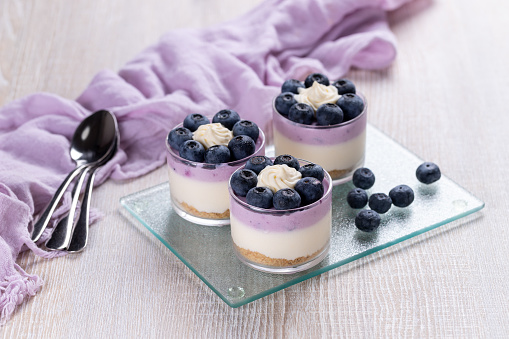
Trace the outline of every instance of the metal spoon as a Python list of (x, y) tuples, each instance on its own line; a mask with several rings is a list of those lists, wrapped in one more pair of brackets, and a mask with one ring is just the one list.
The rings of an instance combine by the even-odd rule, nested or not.
[(65, 191), (72, 180), (90, 166), (99, 162), (109, 154), (115, 145), (116, 135), (116, 119), (110, 112), (102, 110), (92, 114), (81, 122), (74, 133), (71, 143), (70, 154), (71, 158), (76, 162), (77, 166), (64, 180), (57, 190), (49, 204), (44, 211), (35, 225), (31, 237), (33, 241), (38, 241), (47, 226), (56, 207), (59, 203)]

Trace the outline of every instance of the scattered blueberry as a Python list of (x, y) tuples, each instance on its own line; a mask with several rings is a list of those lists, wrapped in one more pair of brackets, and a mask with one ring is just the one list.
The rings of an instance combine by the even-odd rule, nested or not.
[(299, 169), (298, 169), (300, 173), (301, 171), (302, 177), (312, 177), (316, 178), (321, 181), (323, 181), (324, 177), (324, 171), (322, 167), (318, 165), (313, 163), (309, 163), (300, 167)]
[(374, 193), (376, 194), (372, 194), (369, 198), (369, 207), (376, 212), (380, 214), (384, 214), (385, 213), (390, 209), (392, 205), (392, 201), (391, 198), (384, 193)]
[(232, 175), (230, 180), (230, 184), (232, 189), (236, 194), (240, 196), (245, 197), (249, 190), (257, 186), (257, 174), (249, 169), (240, 169), (242, 170), (235, 171)]
[(232, 160), (237, 160), (242, 159), (248, 156), (253, 154), (255, 151), (255, 143), (251, 137), (244, 135), (240, 135), (232, 138), (227, 146), (230, 150)]
[(203, 162), (204, 160), (204, 156), (205, 150), (204, 146), (200, 143), (194, 140), (187, 140), (180, 146), (179, 150), (179, 154), (182, 158), (195, 162)]
[(371, 232), (378, 228), (380, 224), (381, 219), (378, 213), (372, 210), (361, 210), (357, 215), (355, 219), (355, 224), (358, 229), (365, 232)]
[(364, 189), (368, 189), (372, 187), (374, 185), (375, 181), (375, 177), (373, 173), (370, 169), (366, 168), (357, 168), (359, 169), (355, 170), (352, 178), (353, 184), (357, 187)]
[(294, 94), (290, 92), (284, 92), (277, 96), (275, 102), (275, 107), (276, 109), (281, 115), (286, 116), (289, 114), (289, 111), (292, 106), (297, 103), (296, 99), (294, 98)]
[(314, 112), (313, 108), (309, 105), (304, 103), (297, 103), (292, 106), (291, 106), (289, 110), (288, 117), (291, 121), (302, 124), (311, 125), (313, 121), (314, 117)]
[(316, 113), (317, 124), (320, 125), (325, 126), (338, 124), (343, 121), (343, 112), (339, 106), (335, 104), (331, 103), (321, 104), (317, 110)]
[(240, 121), (240, 117), (238, 113), (236, 111), (229, 109), (223, 109), (215, 114), (212, 121), (214, 123), (221, 123), (222, 125), (230, 130), (232, 130), (233, 126), (239, 121)]
[(301, 198), (299, 194), (293, 189), (289, 188), (279, 189), (274, 195), (273, 198), (273, 204), (276, 210), (286, 210), (295, 208), (299, 207), (301, 202)]
[(344, 121), (351, 120), (360, 115), (363, 111), (365, 106), (363, 100), (357, 95), (353, 93), (347, 93), (338, 98), (337, 104), (342, 110), (344, 114)]
[(425, 184), (430, 184), (437, 181), (441, 178), (441, 172), (439, 168), (435, 163), (431, 162), (424, 162), (417, 168), (416, 172), (416, 176), (419, 181)]
[(330, 85), (330, 82), (328, 78), (324, 75), (320, 73), (313, 73), (309, 75), (306, 77), (304, 84), (306, 88), (311, 87), (315, 81), (323, 85), (328, 86)]
[(406, 185), (399, 185), (390, 190), (389, 195), (389, 196), (392, 200), (392, 202), (395, 206), (402, 207), (406, 207), (410, 205), (413, 201), (414, 199), (414, 193), (412, 189), (408, 186)]
[(246, 198), (246, 202), (251, 205), (257, 207), (268, 209), (273, 206), (273, 194), (272, 190), (267, 187), (255, 187), (250, 189), (247, 193)]
[(300, 166), (299, 161), (294, 157), (290, 155), (286, 154), (282, 155), (280, 155), (275, 158), (273, 164), (276, 165), (281, 165), (285, 164), (288, 166), (297, 170), (299, 170)]
[(358, 209), (363, 208), (368, 202), (368, 197), (367, 192), (362, 189), (358, 188), (353, 188), (347, 195), (347, 202), (350, 206), (351, 208)]
[(232, 131), (234, 136), (241, 135), (246, 135), (250, 137), (256, 142), (257, 139), (258, 141), (259, 133), (259, 129), (257, 125), (257, 124), (248, 120), (240, 120), (233, 126)]
[(340, 79), (336, 81), (332, 84), (338, 89), (338, 94), (341, 95), (348, 93), (356, 93), (356, 89), (354, 83), (351, 81), (347, 79)]
[(286, 80), (282, 85), (281, 90), (282, 93), (287, 92), (296, 93), (294, 94), (299, 94), (298, 89), (299, 88), (304, 88), (304, 84), (300, 81), (295, 79), (288, 79), (290, 80)]
[(168, 135), (168, 142), (172, 148), (179, 150), (181, 144), (188, 140), (192, 140), (192, 132), (188, 129), (184, 127), (177, 127), (170, 131)]
[(183, 127), (187, 128), (188, 129), (192, 132), (196, 131), (196, 129), (201, 125), (208, 124), (211, 122), (208, 118), (201, 114), (197, 113), (192, 113), (194, 114), (190, 114), (184, 119), (183, 123)]
[(213, 145), (206, 150), (204, 156), (204, 162), (207, 163), (211, 163), (216, 164), (229, 162), (230, 160), (230, 151), (227, 146), (223, 145)]
[(271, 159), (266, 156), (254, 156), (249, 159), (246, 163), (245, 168), (251, 170), (257, 174), (259, 174), (265, 167), (273, 165), (273, 163)]
[(324, 192), (324, 188), (322, 182), (316, 178), (310, 177), (306, 177), (299, 180), (296, 184), (294, 188), (301, 197), (301, 201), (303, 206), (308, 205), (319, 200), (323, 196)]

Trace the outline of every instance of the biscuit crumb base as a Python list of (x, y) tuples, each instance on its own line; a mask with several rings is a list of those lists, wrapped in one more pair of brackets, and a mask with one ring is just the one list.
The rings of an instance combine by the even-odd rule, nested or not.
[(208, 212), (198, 211), (195, 207), (191, 206), (184, 202), (183, 203), (179, 203), (181, 208), (189, 214), (202, 218), (209, 219), (228, 219), (230, 215), (230, 212), (228, 208), (225, 212), (220, 213)]
[(309, 261), (318, 255), (323, 251), (323, 248), (312, 254), (312, 255), (300, 257), (292, 260), (276, 258), (271, 258), (264, 255), (258, 252), (251, 251), (240, 247), (235, 244), (234, 245), (237, 251), (244, 257), (251, 262), (256, 263), (267, 266), (278, 267), (285, 267), (298, 265)]
[(328, 171), (329, 174), (333, 180), (338, 179), (342, 177), (346, 174), (352, 171), (352, 169), (346, 169), (342, 170), (336, 170)]

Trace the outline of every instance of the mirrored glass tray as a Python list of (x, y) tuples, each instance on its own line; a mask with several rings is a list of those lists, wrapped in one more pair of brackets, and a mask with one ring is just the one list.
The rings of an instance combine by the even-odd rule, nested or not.
[(275, 292), (411, 238), (478, 211), (484, 207), (484, 203), (443, 175), (439, 181), (431, 185), (425, 185), (418, 182), (415, 176), (415, 170), (423, 161), (374, 127), (368, 125), (367, 149), (365, 165), (373, 171), (376, 177), (376, 183), (367, 193), (383, 192), (387, 194), (392, 187), (401, 184), (406, 184), (413, 188), (416, 200), (408, 208), (398, 208), (393, 206), (389, 212), (382, 216), (381, 226), (374, 233), (365, 233), (357, 230), (354, 224), (354, 219), (358, 210), (351, 209), (346, 203), (346, 195), (353, 186), (350, 182), (333, 188), (333, 221), (330, 253), (320, 264), (306, 271), (288, 275), (278, 275), (259, 272), (242, 264), (236, 257), (233, 251), (229, 226), (220, 227), (200, 226), (180, 218), (172, 209), (168, 182), (121, 198), (121, 205), (170, 250), (225, 302), (232, 307), (238, 307)]

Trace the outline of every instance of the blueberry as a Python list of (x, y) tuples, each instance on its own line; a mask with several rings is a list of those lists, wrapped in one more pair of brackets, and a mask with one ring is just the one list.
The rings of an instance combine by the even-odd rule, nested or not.
[(205, 149), (203, 145), (201, 143), (194, 140), (187, 140), (180, 146), (179, 150), (179, 154), (182, 158), (195, 162), (203, 162), (204, 160)]
[(255, 143), (251, 137), (244, 135), (240, 135), (232, 138), (227, 146), (230, 150), (232, 160), (237, 160), (242, 159), (251, 155), (255, 152)]
[(282, 85), (281, 90), (282, 93), (287, 92), (296, 93), (294, 94), (299, 94), (298, 89), (299, 88), (304, 88), (304, 84), (300, 81), (295, 79), (288, 79), (290, 80), (286, 80)]
[(181, 144), (188, 140), (192, 140), (192, 132), (188, 129), (184, 127), (177, 127), (170, 131), (168, 135), (168, 142), (172, 148), (179, 150)]
[(353, 93), (347, 93), (338, 98), (337, 105), (342, 109), (344, 116), (344, 121), (351, 120), (360, 115), (363, 111), (365, 106), (363, 100), (357, 95)]
[(268, 209), (273, 206), (273, 193), (271, 189), (267, 187), (255, 187), (250, 189), (247, 193), (246, 198), (246, 202), (251, 205), (257, 207)]
[(212, 121), (214, 123), (220, 123), (225, 127), (231, 130), (235, 124), (236, 123), (241, 120), (239, 114), (235, 111), (231, 109), (223, 109), (215, 114)]
[(369, 207), (376, 212), (380, 214), (384, 214), (385, 213), (390, 209), (392, 205), (392, 201), (391, 198), (384, 193), (374, 193), (376, 194), (372, 194), (369, 198)]
[(362, 189), (358, 188), (353, 188), (347, 195), (347, 202), (350, 206), (351, 208), (358, 209), (363, 208), (368, 202), (368, 196), (366, 192)]
[(380, 224), (381, 219), (378, 213), (372, 210), (361, 210), (357, 215), (355, 219), (355, 224), (358, 229), (365, 232), (371, 232), (378, 228)]
[(281, 115), (286, 116), (289, 114), (289, 111), (292, 106), (297, 103), (296, 99), (294, 98), (294, 94), (290, 92), (284, 92), (277, 96), (275, 102), (275, 107), (276, 109)]
[(249, 159), (246, 163), (245, 168), (251, 170), (257, 174), (259, 174), (264, 168), (268, 166), (272, 166), (273, 164), (272, 160), (266, 156), (254, 156)]
[(240, 196), (245, 197), (249, 190), (257, 186), (257, 174), (249, 169), (242, 169), (233, 173), (230, 180), (230, 184), (232, 189), (236, 194)]
[(314, 117), (314, 112), (313, 108), (309, 105), (304, 103), (297, 103), (292, 106), (291, 106), (288, 114), (288, 118), (292, 121), (298, 123), (307, 125), (311, 125), (313, 121)]
[(223, 145), (213, 145), (206, 150), (204, 156), (204, 162), (207, 163), (211, 163), (216, 164), (229, 162), (230, 160), (230, 151), (227, 146)]
[(298, 160), (294, 157), (290, 155), (286, 154), (282, 155), (280, 155), (275, 158), (273, 164), (276, 165), (281, 165), (285, 164), (290, 167), (295, 169), (298, 170), (300, 169), (300, 165)]
[(279, 189), (274, 195), (273, 198), (273, 204), (276, 210), (286, 210), (295, 208), (299, 207), (301, 202), (301, 198), (299, 194), (293, 189), (289, 188)]
[(375, 181), (375, 177), (373, 173), (370, 169), (366, 168), (357, 168), (359, 169), (355, 170), (352, 178), (353, 184), (357, 187), (364, 189), (368, 189), (372, 187), (374, 185)]
[(441, 178), (441, 172), (439, 168), (435, 163), (431, 162), (424, 162), (417, 168), (416, 172), (416, 176), (419, 181), (425, 184), (430, 184), (437, 181)]
[(183, 123), (183, 127), (187, 128), (188, 129), (192, 132), (196, 131), (196, 130), (200, 125), (209, 124), (210, 120), (206, 117), (201, 114), (197, 113), (192, 113), (194, 114), (190, 114), (184, 119)]
[(333, 103), (327, 103), (319, 106), (316, 112), (317, 125), (325, 126), (338, 124), (343, 121), (343, 112), (339, 106)]
[(336, 81), (332, 84), (338, 89), (338, 94), (341, 95), (348, 93), (356, 93), (356, 89), (354, 83), (351, 81), (347, 79), (340, 79)]
[(296, 184), (294, 188), (299, 194), (301, 197), (301, 201), (303, 206), (308, 205), (319, 200), (323, 196), (324, 192), (324, 188), (322, 182), (316, 178), (310, 177), (306, 177), (299, 180)]
[(389, 195), (389, 196), (392, 200), (392, 202), (395, 206), (402, 207), (406, 207), (410, 205), (413, 201), (414, 199), (414, 193), (412, 189), (408, 186), (406, 185), (399, 185), (390, 190)]
[(328, 86), (330, 85), (329, 79), (324, 75), (320, 73), (313, 73), (309, 75), (306, 77), (304, 84), (306, 88), (311, 87), (315, 81), (323, 85)]
[(316, 178), (321, 181), (323, 181), (324, 177), (324, 171), (322, 167), (318, 165), (313, 163), (309, 163), (300, 167), (299, 169), (298, 169), (300, 173), (301, 171), (302, 177), (312, 177)]
[(257, 125), (257, 124), (248, 120), (240, 120), (233, 126), (232, 131), (234, 136), (241, 135), (246, 135), (250, 137), (256, 142), (257, 139), (258, 141), (259, 133), (259, 129)]

